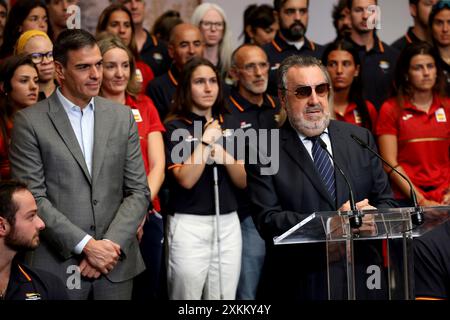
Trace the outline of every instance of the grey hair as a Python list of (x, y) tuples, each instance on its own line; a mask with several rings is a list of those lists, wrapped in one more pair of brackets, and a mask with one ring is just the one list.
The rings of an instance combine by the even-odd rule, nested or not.
[(221, 15), (225, 25), (223, 33), (223, 37), (219, 45), (219, 51), (220, 59), (222, 66), (222, 72), (227, 72), (231, 65), (232, 43), (232, 36), (228, 20), (224, 10), (219, 6), (217, 4), (205, 2), (197, 6), (192, 14), (191, 19), (191, 23), (200, 28), (200, 23), (203, 18), (207, 12), (212, 9), (219, 13)]
[(293, 55), (283, 60), (278, 70), (277, 77), (278, 86), (279, 92), (279, 96), (280, 100), (285, 100), (287, 92), (287, 74), (290, 68), (294, 67), (305, 68), (314, 66), (319, 67), (323, 74), (327, 82), (330, 86), (330, 90), (328, 100), (330, 110), (331, 118), (335, 120), (334, 106), (334, 97), (332, 85), (332, 81), (327, 69), (320, 60), (316, 58), (311, 56), (301, 55)]

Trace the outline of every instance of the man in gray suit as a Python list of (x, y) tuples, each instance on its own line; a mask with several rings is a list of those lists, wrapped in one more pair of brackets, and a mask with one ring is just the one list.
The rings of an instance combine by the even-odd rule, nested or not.
[(136, 231), (149, 207), (149, 193), (140, 148), (137, 128), (131, 109), (98, 97), (103, 71), (101, 54), (93, 36), (84, 30), (65, 30), (59, 35), (54, 47), (54, 54), (57, 76), (60, 86), (50, 97), (16, 114), (11, 141), (10, 155), (12, 174), (15, 178), (26, 181), (38, 205), (39, 212), (47, 227), (42, 235), (42, 246), (28, 259), (30, 264), (50, 271), (60, 277), (67, 285), (69, 297), (73, 299), (131, 299), (132, 278), (144, 270), (144, 266), (136, 237)]

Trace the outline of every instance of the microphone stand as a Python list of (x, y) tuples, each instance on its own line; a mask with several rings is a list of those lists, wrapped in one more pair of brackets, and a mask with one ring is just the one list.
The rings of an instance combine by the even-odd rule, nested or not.
[(335, 166), (341, 174), (343, 177), (348, 187), (349, 191), (349, 198), (350, 206), (352, 213), (349, 217), (350, 226), (355, 229), (361, 227), (362, 223), (362, 219), (360, 213), (357, 209), (352, 188), (346, 176), (343, 171), (340, 167), (336, 162), (334, 158), (328, 150), (326, 144), (319, 136), (318, 140), (320, 147), (324, 149), (327, 153), (333, 162)]
[(379, 159), (387, 166), (390, 168), (400, 176), (408, 183), (410, 190), (410, 196), (413, 202), (414, 206), (414, 212), (411, 216), (411, 221), (414, 225), (418, 226), (424, 223), (423, 209), (418, 203), (415, 191), (410, 180), (393, 166), (387, 162), (387, 161), (371, 148), (370, 149), (369, 145), (353, 134), (350, 134), (351, 138), (364, 148), (368, 150)]
[[(218, 177), (218, 173), (217, 164), (214, 160), (213, 169), (213, 175), (214, 197), (215, 212), (216, 224), (216, 237), (218, 253), (218, 262), (219, 284), (219, 299), (224, 300), (223, 290), (222, 283), (222, 279), (221, 256), (221, 251), (220, 228), (220, 205), (219, 194)], [(213, 145), (205, 144), (211, 146)], [(203, 141), (201, 142), (206, 144)]]
[[(343, 177), (346, 183), (349, 190), (349, 197), (350, 207), (352, 212), (349, 216), (348, 214), (350, 227), (354, 229), (358, 229), (362, 224), (362, 216), (359, 210), (357, 209), (352, 188), (346, 176), (329, 151), (328, 151), (326, 143), (319, 137), (317, 138), (321, 148), (325, 150), (333, 162), (335, 166)], [(348, 295), (349, 300), (355, 300), (356, 298), (355, 276), (354, 257), (354, 246), (353, 239), (359, 237), (359, 233), (355, 234), (349, 229), (350, 237), (346, 242), (346, 250), (347, 254), (352, 253), (349, 255), (347, 255), (347, 265), (346, 272), (348, 281), (347, 285)]]
[(216, 233), (218, 253), (218, 261), (219, 283), (219, 288), (220, 300), (224, 299), (223, 295), (222, 282), (221, 258), (221, 252), (220, 229), (220, 225), (219, 221), (220, 217), (220, 205), (219, 198), (218, 175), (218, 171), (217, 166), (218, 165), (214, 164), (213, 169), (214, 192), (215, 213), (216, 219)]

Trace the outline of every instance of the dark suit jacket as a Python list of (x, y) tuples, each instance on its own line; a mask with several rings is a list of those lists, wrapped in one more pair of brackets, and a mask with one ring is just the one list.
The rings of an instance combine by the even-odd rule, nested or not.
[[(322, 292), (313, 292), (320, 289), (317, 280), (323, 285), (323, 275), (321, 271), (325, 267), (324, 253), (319, 246), (311, 245), (310, 250), (300, 247), (300, 254), (294, 252), (296, 246), (273, 246), (273, 237), (281, 235), (313, 212), (322, 211), (335, 211), (349, 199), (349, 192), (344, 180), (339, 173), (335, 174), (336, 183), (337, 203), (333, 202), (326, 190), (312, 160), (295, 130), (287, 123), (280, 130), (279, 139), (271, 142), (272, 147), (278, 143), (279, 149), (279, 170), (272, 175), (261, 175), (260, 170), (263, 166), (259, 164), (246, 164), (249, 193), (254, 209), (254, 217), (255, 224), (268, 245), (268, 249), (265, 272), (266, 278), (272, 285), (265, 289), (265, 296), (273, 294), (278, 298), (284, 297), (279, 292), (284, 291), (288, 299), (326, 298)], [(368, 198), (371, 205), (379, 208), (396, 206), (387, 177), (383, 170), (381, 162), (351, 139), (350, 134), (356, 135), (372, 147), (376, 148), (373, 137), (368, 130), (342, 122), (332, 120), (328, 128), (333, 151), (333, 156), (344, 172), (352, 185), (356, 202)], [(298, 283), (291, 276), (301, 274), (308, 275)], [(297, 291), (299, 287), (306, 289), (301, 294)], [(274, 151), (273, 147), (269, 150)]]
[(98, 240), (108, 239), (120, 245), (125, 258), (106, 276), (114, 283), (130, 279), (145, 269), (136, 237), (137, 227), (147, 212), (149, 205), (149, 191), (141, 153), (137, 128), (131, 109), (99, 97), (95, 97), (95, 118), (92, 177), (88, 170), (82, 152), (67, 115), (55, 91), (49, 98), (21, 111), (16, 114), (12, 133), (10, 153), (12, 176), (28, 183), (29, 188), (36, 200), (39, 212), (46, 225), (42, 233), (42, 244), (31, 256), (30, 265), (47, 270), (58, 276), (66, 283), (68, 266), (79, 264), (78, 257), (74, 256), (73, 249), (87, 234)]

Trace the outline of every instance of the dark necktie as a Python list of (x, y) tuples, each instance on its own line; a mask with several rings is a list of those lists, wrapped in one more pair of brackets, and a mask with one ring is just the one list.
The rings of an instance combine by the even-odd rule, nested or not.
[(315, 136), (307, 138), (313, 142), (312, 150), (312, 154), (316, 168), (324, 183), (326, 188), (334, 202), (336, 202), (336, 193), (334, 172), (334, 168), (330, 159), (327, 153), (320, 145), (318, 140), (320, 136)]

